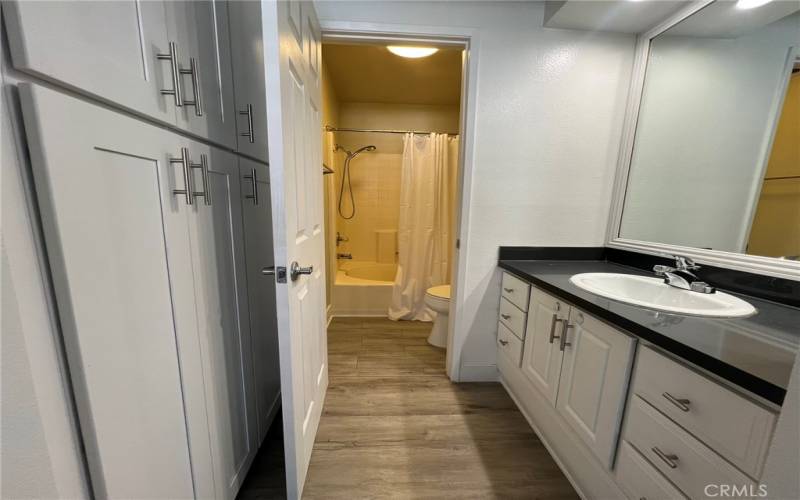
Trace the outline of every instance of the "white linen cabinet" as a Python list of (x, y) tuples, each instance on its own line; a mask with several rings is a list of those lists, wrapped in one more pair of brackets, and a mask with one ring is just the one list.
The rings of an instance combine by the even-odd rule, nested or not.
[(36, 85), (20, 84), (20, 97), (58, 308), (95, 496), (105, 498), (233, 498), (257, 449), (247, 302), (237, 159), (231, 154), (72, 97)]
[(136, 2), (103, 1), (99, 2), (15, 1), (2, 2), (12, 60), (15, 68), (186, 131), (229, 148), (235, 147), (234, 116), (226, 2), (222, 0), (187, 2), (158, 1)]
[(228, 15), (231, 28), (230, 33), (231, 60), (235, 93), (237, 142), (236, 151), (264, 162), (268, 162), (266, 90), (263, 43), (261, 1), (230, 1), (228, 5)]
[(241, 185), (247, 281), (252, 345), (255, 400), (258, 417), (258, 440), (262, 442), (280, 407), (280, 379), (275, 286), (274, 266), (270, 188), (268, 166), (240, 156), (239, 161), (239, 176)]

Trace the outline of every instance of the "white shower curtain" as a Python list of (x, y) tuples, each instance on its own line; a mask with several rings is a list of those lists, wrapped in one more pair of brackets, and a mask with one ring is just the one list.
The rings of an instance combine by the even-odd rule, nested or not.
[(428, 135), (405, 134), (402, 163), (398, 241), (399, 253), (398, 266), (389, 313), (391, 319), (431, 321), (436, 315), (424, 303), (425, 293), (429, 287), (450, 283), (450, 271), (454, 248), (456, 178), (458, 155), (458, 138), (436, 133)]

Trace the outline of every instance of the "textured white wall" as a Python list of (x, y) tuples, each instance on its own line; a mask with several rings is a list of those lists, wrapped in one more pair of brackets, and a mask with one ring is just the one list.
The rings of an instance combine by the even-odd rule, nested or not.
[(765, 152), (780, 110), (778, 104), (786, 85), (786, 68), (790, 47), (796, 43), (799, 13), (738, 38), (714, 38), (662, 35), (653, 42), (648, 66), (620, 235), (627, 238), (745, 253), (751, 216), (766, 164)]
[(479, 37), (478, 59), (477, 103), (474, 138), (474, 156), (468, 248), (462, 248), (467, 260), (467, 274), (463, 280), (467, 331), (463, 345), (456, 345), (453, 352), (461, 354), (461, 379), (486, 379), (494, 377), (496, 324), (499, 295), (498, 247), (503, 245), (586, 246), (604, 245), (612, 183), (633, 56), (634, 36), (542, 28), (543, 3), (489, 2), (317, 2), (316, 7), (321, 21), (367, 22), (423, 26), (448, 26), (474, 28)]

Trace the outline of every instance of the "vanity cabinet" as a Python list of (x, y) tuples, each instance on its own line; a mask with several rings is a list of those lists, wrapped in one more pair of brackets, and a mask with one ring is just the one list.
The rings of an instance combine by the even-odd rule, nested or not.
[(592, 451), (604, 466), (610, 468), (615, 451), (635, 343), (635, 339), (621, 332), (542, 291), (534, 287), (531, 290), (521, 370), (528, 380), (553, 405), (572, 430)]
[[(65, 344), (95, 497), (108, 498), (234, 498), (257, 450), (258, 438), (246, 280), (238, 159), (231, 152), (196, 141), (125, 115), (37, 85), (26, 84), (19, 87), (34, 176)], [(74, 121), (82, 123), (80, 128), (67, 126)]]
[(230, 1), (228, 5), (229, 24), (237, 29), (232, 29), (230, 38), (233, 81), (235, 92), (235, 115), (237, 137), (236, 146), (237, 151), (266, 163), (268, 159), (267, 128), (267, 110), (265, 86), (265, 69), (264, 65), (261, 3), (256, 1)]
[(621, 447), (630, 446), (648, 460), (659, 473), (675, 485), (689, 498), (702, 498), (706, 496), (704, 489), (707, 484), (727, 484), (747, 488), (754, 488), (760, 476), (776, 418), (775, 413), (689, 368), (648, 347), (639, 348)]
[(235, 143), (232, 87), (226, 2), (221, 0), (190, 2), (149, 1), (145, 2), (34, 2), (16, 0), (3, 3), (12, 61), (15, 68), (186, 131), (232, 149)]

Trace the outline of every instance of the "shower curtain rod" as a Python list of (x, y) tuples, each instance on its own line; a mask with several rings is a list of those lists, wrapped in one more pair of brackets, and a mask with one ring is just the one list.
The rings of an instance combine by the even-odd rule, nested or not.
[[(399, 134), (411, 133), (427, 135), (431, 133), (438, 133), (440, 132), (426, 131), (402, 130), (374, 129), (348, 128), (338, 128), (327, 125), (323, 128), (327, 131), (352, 132), (380, 133)], [(454, 133), (446, 132), (445, 134), (453, 136), (458, 135), (458, 133)]]

